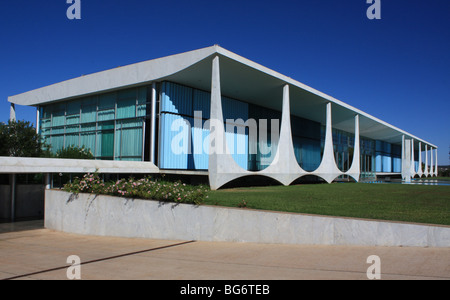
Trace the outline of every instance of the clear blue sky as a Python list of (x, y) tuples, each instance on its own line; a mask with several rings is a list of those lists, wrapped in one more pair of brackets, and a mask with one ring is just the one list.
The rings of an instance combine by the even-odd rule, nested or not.
[[(169, 0), (160, 1), (128, 0), (81, 0), (81, 20), (70, 20), (66, 18), (67, 0), (1, 0), (0, 5), (0, 121), (7, 121), (9, 117), (9, 104), (6, 97), (86, 74), (217, 44), (227, 49), (315, 88), (434, 144), (439, 147), (439, 165), (449, 164), (450, 128), (450, 0), (381, 0), (381, 20), (370, 20), (365, 16), (369, 5), (365, 0), (286, 0), (268, 1), (229, 0), (225, 1)], [(35, 122), (35, 109), (17, 106), (17, 118)]]

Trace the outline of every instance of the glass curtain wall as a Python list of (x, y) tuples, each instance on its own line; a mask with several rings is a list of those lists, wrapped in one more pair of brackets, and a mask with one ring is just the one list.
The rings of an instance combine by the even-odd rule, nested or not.
[(349, 170), (351, 166), (353, 161), (354, 145), (354, 134), (335, 129), (333, 129), (333, 141), (334, 151), (336, 163), (338, 167), (341, 171), (345, 172)]
[(294, 151), (298, 164), (306, 171), (314, 171), (319, 167), (322, 158), (321, 139), (321, 123), (315, 122), (291, 115), (291, 126)]
[(276, 111), (249, 103), (249, 118), (255, 120), (258, 128), (257, 127), (255, 138), (249, 140), (248, 170), (253, 171), (260, 171), (266, 169), (272, 162), (277, 152), (280, 131), (281, 123), (281, 112)]
[(402, 149), (401, 145), (393, 144), (377, 140), (375, 143), (376, 158), (375, 167), (376, 172), (380, 172), (391, 173), (389, 172), (400, 173), (401, 171), (401, 153)]
[[(205, 122), (209, 119), (210, 109), (210, 93), (172, 82), (162, 82), (160, 86), (161, 112), (160, 124), (159, 167), (163, 169), (202, 170), (208, 170), (208, 148), (209, 127), (205, 126)], [(278, 148), (278, 141), (281, 122), (281, 112), (222, 96), (222, 106), (226, 138), (233, 159), (243, 168), (250, 171), (261, 171), (271, 164)], [(313, 171), (321, 164), (321, 127), (319, 123), (294, 116), (292, 116), (291, 123), (293, 130), (294, 149), (298, 163), (306, 170)], [(249, 133), (256, 122), (256, 135), (251, 138)]]
[(371, 179), (375, 178), (375, 142), (376, 141), (360, 137), (360, 149), (361, 153), (360, 160), (361, 175), (361, 179)]
[[(209, 127), (206, 123), (210, 116), (210, 93), (172, 82), (162, 82), (160, 86), (160, 105), (161, 111), (160, 124), (159, 167), (163, 169), (198, 170), (207, 170), (209, 158)], [(248, 169), (248, 129), (243, 124), (248, 118), (248, 104), (231, 98), (222, 97), (223, 114), (226, 139), (233, 157), (238, 164), (244, 169)]]
[[(348, 171), (352, 165), (353, 161), (355, 137), (354, 134), (335, 129), (333, 129), (333, 143), (335, 159), (337, 165), (340, 170), (344, 172)], [(360, 163), (361, 179), (368, 178), (373, 178), (375, 175), (375, 141), (370, 139), (366, 138), (360, 136)], [(323, 152), (325, 137), (325, 126), (321, 126), (322, 140), (322, 154)]]
[(147, 87), (140, 87), (94, 96), (48, 105), (40, 107), (41, 112), (40, 129), (41, 135), (48, 145), (51, 145), (51, 150), (54, 154), (59, 150), (71, 146), (83, 147), (90, 150), (95, 159), (108, 160), (118, 160), (139, 161), (143, 160), (143, 137), (146, 114), (147, 96)]

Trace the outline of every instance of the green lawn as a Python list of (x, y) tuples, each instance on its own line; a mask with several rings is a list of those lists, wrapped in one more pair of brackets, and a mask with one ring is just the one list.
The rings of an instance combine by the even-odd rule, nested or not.
[(450, 225), (450, 186), (436, 186), (389, 184), (345, 183), (334, 183), (332, 184), (310, 184), (306, 185), (258, 187), (227, 189), (209, 192), (208, 198), (204, 204), (234, 207), (247, 207), (247, 208), (312, 214), (400, 221), (436, 224)]

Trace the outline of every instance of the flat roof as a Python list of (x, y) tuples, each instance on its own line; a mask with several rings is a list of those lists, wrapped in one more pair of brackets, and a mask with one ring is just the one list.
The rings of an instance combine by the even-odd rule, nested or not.
[[(254, 62), (216, 45), (209, 47), (133, 64), (80, 77), (54, 84), (17, 95), (8, 97), (8, 101), (20, 105), (35, 106), (118, 90), (123, 88), (136, 87), (166, 80), (175, 82), (208, 91), (211, 89), (212, 60), (217, 54), (220, 58), (221, 84), (221, 93), (225, 96), (238, 99), (272, 109), (281, 111), (282, 99), (282, 89), (285, 84), (290, 84), (291, 114), (324, 124), (326, 123), (325, 103), (332, 102), (332, 127), (350, 133), (354, 132), (354, 114), (360, 114), (360, 136), (401, 145), (403, 134), (407, 138), (411, 138), (433, 148), (438, 147), (430, 143), (371, 115), (293, 79)], [(419, 145), (415, 142), (415, 148), (419, 149)]]

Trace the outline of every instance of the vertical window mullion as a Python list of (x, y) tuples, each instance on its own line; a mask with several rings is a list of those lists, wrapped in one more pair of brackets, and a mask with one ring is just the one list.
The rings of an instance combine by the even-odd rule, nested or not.
[(122, 153), (123, 147), (122, 148), (123, 142), (123, 120), (121, 120), (120, 123), (121, 124), (120, 127), (121, 127), (120, 130), (120, 142), (119, 149), (120, 153), (119, 157), (121, 161), (122, 160), (123, 152)]
[(63, 140), (63, 150), (66, 146), (66, 134), (67, 118), (67, 103), (65, 103), (64, 106), (64, 123)]
[(118, 94), (119, 93), (115, 92), (115, 96), (114, 113), (114, 127), (113, 144), (113, 160), (115, 160), (116, 156), (116, 140), (117, 122), (117, 108)]
[(98, 134), (98, 115), (99, 107), (98, 102), (99, 104), (99, 99), (98, 95), (95, 97), (96, 101), (96, 120), (95, 131), (94, 148), (94, 157), (97, 158), (98, 156), (97, 148)]
[(145, 119), (143, 118), (141, 119), (142, 125), (142, 139), (141, 156), (141, 160), (144, 161), (145, 159), (144, 154), (145, 156), (145, 130), (146, 132)]

